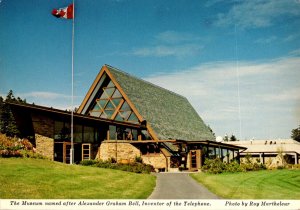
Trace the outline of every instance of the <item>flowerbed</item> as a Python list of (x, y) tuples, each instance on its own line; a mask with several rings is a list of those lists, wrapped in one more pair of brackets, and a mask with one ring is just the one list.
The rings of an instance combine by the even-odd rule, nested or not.
[(11, 157), (21, 157), (40, 158), (44, 158), (44, 157), (36, 153), (35, 152), (33, 146), (30, 142), (29, 140), (25, 139), (14, 138), (12, 137), (7, 137), (6, 135), (2, 134), (0, 134), (0, 157), (8, 158)]

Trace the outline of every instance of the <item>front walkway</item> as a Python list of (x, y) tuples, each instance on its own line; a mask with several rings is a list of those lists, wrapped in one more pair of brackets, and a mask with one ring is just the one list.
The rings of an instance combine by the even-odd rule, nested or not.
[(157, 178), (155, 190), (151, 194), (148, 199), (218, 199), (219, 197), (209, 191), (203, 186), (190, 177), (188, 173), (158, 173), (155, 174)]

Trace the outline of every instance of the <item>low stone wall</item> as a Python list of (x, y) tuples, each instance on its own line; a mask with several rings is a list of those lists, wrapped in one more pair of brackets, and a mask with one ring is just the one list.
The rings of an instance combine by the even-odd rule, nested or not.
[(54, 160), (54, 140), (51, 138), (37, 134), (35, 134), (36, 146), (36, 152), (50, 159), (50, 160)]
[(125, 143), (120, 141), (116, 142), (117, 141), (106, 141), (102, 142), (99, 149), (100, 151), (98, 154), (101, 160), (115, 159), (118, 162), (127, 163), (136, 161), (135, 160), (135, 158), (141, 156), (141, 154), (140, 150), (129, 143)]
[(167, 161), (166, 157), (162, 154), (160, 153), (156, 153), (158, 154), (141, 155), (142, 159), (145, 164), (149, 164), (153, 166), (156, 169), (167, 169), (167, 165), (166, 161)]
[(97, 156), (97, 157), (102, 160), (115, 159), (117, 162), (122, 163), (127, 163), (134, 162), (136, 157), (141, 157), (144, 163), (152, 165), (154, 168), (159, 169), (167, 168), (167, 165), (165, 156), (161, 153), (154, 154), (142, 155), (139, 149), (131, 144), (120, 141), (119, 140), (116, 144), (116, 141), (105, 141), (101, 143)]

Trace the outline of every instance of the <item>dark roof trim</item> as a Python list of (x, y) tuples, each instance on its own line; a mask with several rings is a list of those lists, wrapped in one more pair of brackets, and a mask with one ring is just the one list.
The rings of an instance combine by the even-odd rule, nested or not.
[(238, 146), (224, 143), (213, 141), (206, 140), (204, 141), (190, 141), (180, 140), (176, 140), (177, 142), (189, 144), (198, 144), (215, 146), (219, 146), (223, 148), (234, 149), (241, 150), (245, 150), (248, 148), (246, 147)]
[[(260, 151), (250, 152), (244, 151), (239, 154), (249, 154), (247, 153), (252, 154), (265, 154), (263, 153), (270, 154), (276, 154), (280, 153), (277, 151), (273, 151), (263, 152), (265, 151), (258, 152)], [(281, 152), (286, 154), (289, 153), (294, 153), (299, 155), (300, 154), (296, 151), (283, 151)]]
[[(13, 108), (15, 108), (33, 111), (39, 111), (44, 113), (61, 115), (62, 116), (67, 117), (71, 117), (71, 112), (69, 111), (65, 111), (57, 109), (51, 107), (51, 108), (43, 106), (28, 104), (19, 103), (9, 102), (5, 102), (8, 104)], [(87, 120), (91, 122), (100, 123), (106, 123), (114, 125), (121, 125), (131, 127), (140, 128), (144, 128), (145, 130), (145, 126), (142, 125), (125, 122), (114, 121), (114, 120), (98, 118), (90, 116), (80, 114), (73, 112), (74, 119), (85, 120)]]
[(171, 142), (175, 142), (175, 140), (157, 140), (159, 141), (151, 140), (106, 140), (103, 142), (110, 143), (125, 143), (136, 144), (151, 143), (156, 143)]

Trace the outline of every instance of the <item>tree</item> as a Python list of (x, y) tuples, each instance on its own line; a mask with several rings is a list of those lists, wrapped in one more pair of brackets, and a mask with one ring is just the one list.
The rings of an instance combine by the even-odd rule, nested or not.
[(12, 90), (10, 90), (7, 95), (5, 100), (3, 100), (2, 96), (0, 99), (0, 132), (5, 134), (8, 136), (20, 136), (20, 131), (18, 130), (16, 122), (10, 107), (6, 102), (25, 103), (26, 103), (26, 100), (22, 100), (22, 99), (18, 97), (17, 99), (15, 98)]
[(291, 133), (291, 138), (299, 142), (300, 142), (300, 124), (299, 127), (292, 130), (291, 132), (292, 134)]
[(4, 103), (4, 99), (0, 96), (0, 132), (2, 132), (2, 129), (4, 125), (3, 126), (2, 116)]
[(224, 141), (228, 142), (229, 138), (228, 140), (228, 136), (227, 133), (224, 137)]
[(230, 138), (230, 141), (237, 141), (237, 137), (236, 139), (235, 135), (232, 134)]

